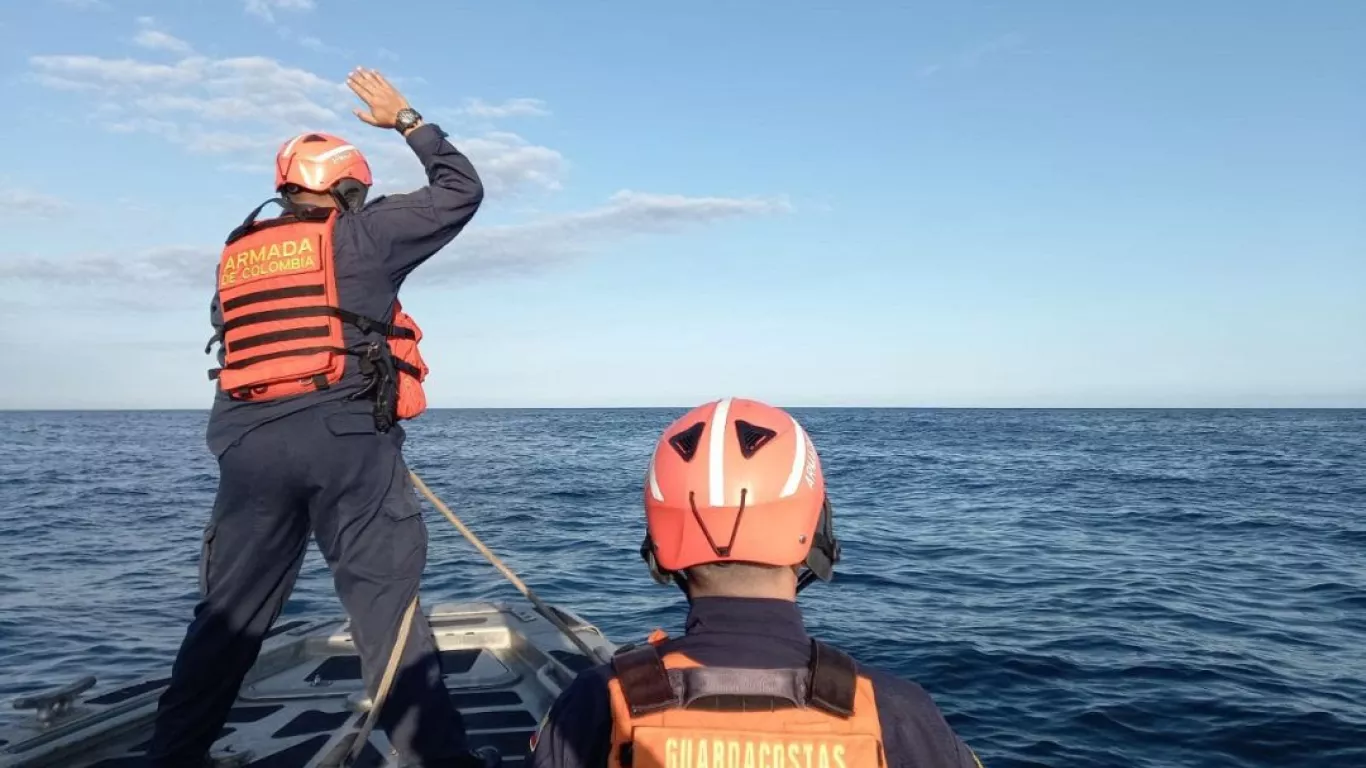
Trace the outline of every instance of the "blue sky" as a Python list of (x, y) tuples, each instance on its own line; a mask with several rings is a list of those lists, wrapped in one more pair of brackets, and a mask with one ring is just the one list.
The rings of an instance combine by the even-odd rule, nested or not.
[(0, 407), (206, 407), (211, 394), (202, 353), (218, 242), (269, 191), (273, 149), (297, 129), (337, 130), (365, 148), (386, 191), (413, 188), (422, 174), (398, 137), (355, 121), (343, 77), (356, 64), (381, 68), (477, 162), (491, 193), (468, 231), (408, 280), (403, 303), (423, 324), (435, 406), (686, 405), (733, 393), (790, 405), (1067, 406), (1366, 405), (1366, 4), (1345, 2), (943, 3), (369, 3), (358, 0), (41, 0), (0, 11), (6, 158), (1, 174), (0, 316), (11, 330)]

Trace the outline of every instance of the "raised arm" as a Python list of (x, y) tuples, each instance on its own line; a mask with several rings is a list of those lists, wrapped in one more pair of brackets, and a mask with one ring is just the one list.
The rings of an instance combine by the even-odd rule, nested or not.
[(391, 278), (398, 284), (414, 269), (452, 241), (472, 219), (483, 200), (483, 184), (469, 159), (448, 141), (446, 135), (437, 125), (425, 122), (411, 110), (406, 99), (378, 73), (371, 70), (356, 70), (347, 83), (370, 107), (369, 111), (356, 110), (356, 115), (364, 122), (382, 128), (400, 128), (406, 141), (425, 169), (429, 184), (413, 192), (388, 196), (375, 201), (361, 212), (367, 232), (380, 250)]

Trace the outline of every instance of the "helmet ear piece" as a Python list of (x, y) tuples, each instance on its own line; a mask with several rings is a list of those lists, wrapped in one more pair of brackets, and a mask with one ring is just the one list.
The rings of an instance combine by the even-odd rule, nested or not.
[(799, 591), (817, 579), (826, 582), (833, 580), (835, 564), (841, 559), (841, 546), (833, 531), (833, 509), (827, 497), (823, 502), (819, 520), (813, 539), (812, 545), (804, 563), (808, 571), (799, 580)]
[(662, 585), (670, 583), (673, 579), (672, 573), (660, 567), (654, 553), (654, 544), (651, 538), (647, 533), (640, 548), (641, 557), (646, 563), (652, 578), (655, 582)]
[(358, 210), (363, 207), (370, 188), (358, 180), (347, 178), (336, 183), (331, 190), (332, 195), (342, 209), (349, 212)]

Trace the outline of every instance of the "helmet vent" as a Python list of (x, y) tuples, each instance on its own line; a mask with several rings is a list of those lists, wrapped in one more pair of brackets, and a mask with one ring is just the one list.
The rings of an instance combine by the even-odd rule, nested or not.
[(777, 435), (774, 430), (752, 424), (742, 420), (735, 421), (739, 444), (742, 456), (747, 459), (751, 458), (759, 449), (773, 439)]
[(315, 134), (309, 134), (301, 138), (301, 143), (309, 143), (326, 141), (325, 137)]
[(699, 421), (687, 429), (674, 435), (668, 442), (679, 454), (685, 462), (691, 461), (695, 455), (699, 444), (701, 435), (705, 428), (705, 423)]

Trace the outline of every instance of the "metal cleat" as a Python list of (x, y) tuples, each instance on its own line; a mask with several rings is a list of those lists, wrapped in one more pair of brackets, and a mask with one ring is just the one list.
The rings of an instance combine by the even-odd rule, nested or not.
[(16, 698), (13, 703), (15, 710), (36, 710), (36, 716), (41, 725), (49, 725), (70, 712), (78, 700), (79, 695), (93, 688), (97, 681), (95, 676), (87, 676), (67, 685)]

